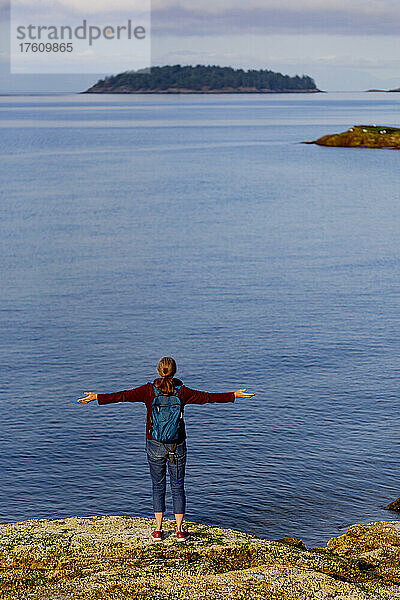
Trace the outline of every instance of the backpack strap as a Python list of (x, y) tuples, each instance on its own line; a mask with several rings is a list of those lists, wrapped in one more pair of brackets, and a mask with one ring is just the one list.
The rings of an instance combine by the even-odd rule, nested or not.
[(171, 450), (165, 445), (167, 444), (162, 443), (166, 451), (166, 453), (165, 458), (169, 459), (172, 465), (175, 461), (175, 452), (177, 444), (176, 443), (170, 444), (169, 445), (171, 446)]
[[(152, 406), (156, 397), (159, 395), (159, 391), (154, 384), (151, 384), (153, 388), (155, 395), (152, 401)], [(151, 426), (151, 428), (153, 427), (152, 410), (150, 410), (149, 413), (149, 418)]]
[[(179, 399), (180, 400), (181, 412), (180, 418), (183, 419), (184, 406), (182, 401), (183, 400)], [(178, 397), (179, 392), (183, 384), (180, 385), (176, 386), (175, 385), (176, 395)]]

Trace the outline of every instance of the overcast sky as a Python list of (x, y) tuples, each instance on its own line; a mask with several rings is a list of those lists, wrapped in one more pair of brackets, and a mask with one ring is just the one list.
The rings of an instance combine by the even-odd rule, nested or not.
[[(152, 64), (215, 64), (246, 68), (266, 68), (290, 74), (310, 74), (322, 90), (362, 90), (372, 87), (387, 88), (400, 87), (400, 64), (399, 43), (400, 21), (400, 0), (245, 0), (152, 0)], [(107, 73), (83, 75), (50, 75), (34, 76), (9, 74), (9, 2), (0, 0), (0, 92), (15, 91), (80, 91)], [(135, 5), (140, 6), (140, 0), (66, 0), (40, 0), (40, 6), (80, 18), (100, 18), (100, 13), (112, 10), (123, 18), (128, 18)], [(36, 0), (19, 0), (24, 2), (29, 10), (38, 5)]]

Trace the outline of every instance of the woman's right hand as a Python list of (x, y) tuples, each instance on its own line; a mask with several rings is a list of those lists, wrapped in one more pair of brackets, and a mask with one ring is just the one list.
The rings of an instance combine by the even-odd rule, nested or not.
[(254, 396), (256, 394), (252, 393), (248, 393), (247, 394), (246, 389), (240, 389), (242, 390), (235, 391), (234, 394), (236, 398), (249, 398)]
[(87, 395), (83, 397), (78, 399), (77, 402), (86, 403), (91, 402), (89, 401), (97, 400), (97, 394), (92, 392), (83, 392)]

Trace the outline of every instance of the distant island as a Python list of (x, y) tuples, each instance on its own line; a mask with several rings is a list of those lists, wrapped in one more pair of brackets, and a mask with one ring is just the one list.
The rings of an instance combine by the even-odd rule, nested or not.
[(400, 128), (374, 125), (359, 125), (351, 127), (348, 131), (337, 134), (326, 135), (314, 141), (304, 143), (315, 144), (323, 146), (340, 147), (344, 147), (381, 148), (400, 149)]
[(396, 89), (391, 89), (387, 90), (383, 89), (369, 89), (365, 91), (369, 92), (385, 92), (389, 93), (394, 92), (400, 92), (400, 88), (394, 88)]
[(268, 70), (247, 70), (216, 66), (182, 66), (178, 64), (170, 66), (158, 66), (137, 71), (128, 71), (102, 79), (83, 93), (110, 93), (119, 94), (152, 93), (166, 94), (177, 93), (308, 93), (320, 92), (312, 78), (308, 76), (290, 76)]

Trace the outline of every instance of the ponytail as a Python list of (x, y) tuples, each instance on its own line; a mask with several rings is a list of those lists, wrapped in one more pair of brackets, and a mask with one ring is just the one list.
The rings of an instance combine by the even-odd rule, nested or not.
[(157, 388), (165, 395), (173, 395), (174, 391), (173, 378), (176, 372), (176, 365), (175, 360), (171, 357), (162, 357), (158, 363), (157, 368), (158, 372), (161, 377), (154, 382)]

